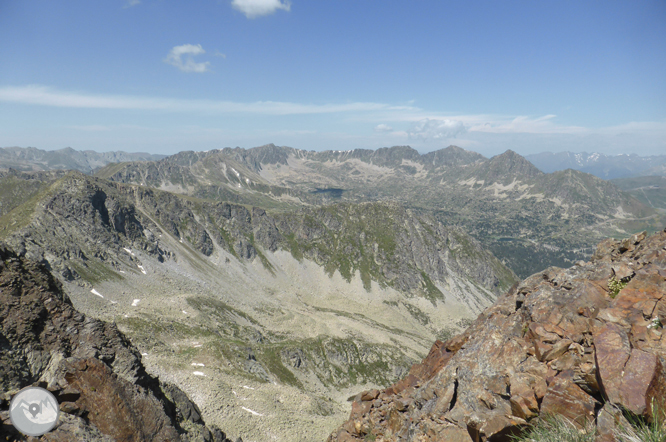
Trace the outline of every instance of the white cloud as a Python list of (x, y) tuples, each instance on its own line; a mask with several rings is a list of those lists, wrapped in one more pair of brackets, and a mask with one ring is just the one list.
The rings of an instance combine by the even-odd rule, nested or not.
[(141, 2), (141, 0), (126, 0), (125, 5), (123, 8), (130, 8), (139, 5)]
[(453, 138), (462, 133), (468, 131), (462, 121), (447, 119), (435, 119), (425, 118), (413, 124), (408, 132), (410, 137), (421, 139), (424, 141), (431, 139), (444, 139)]
[(261, 16), (273, 14), (276, 10), (281, 9), (286, 11), (290, 11), (291, 4), (289, 1), (275, 0), (233, 0), (231, 3), (232, 7), (245, 14), (247, 18), (252, 19)]
[(205, 51), (200, 44), (195, 45), (189, 44), (183, 44), (185, 45), (175, 46), (163, 61), (174, 66), (185, 72), (193, 72), (200, 73), (207, 72), (210, 62), (202, 62), (198, 63), (194, 61), (193, 57), (197, 55), (205, 54)]
[(385, 124), (380, 124), (376, 126), (375, 125), (374, 131), (377, 132), (389, 132), (393, 130), (393, 128), (392, 127)]
[(177, 112), (241, 113), (273, 115), (316, 114), (335, 113), (385, 111), (402, 108), (380, 103), (364, 102), (356, 102), (341, 104), (322, 104), (318, 105), (284, 102), (264, 101), (249, 103), (209, 100), (192, 100), (116, 95), (97, 95), (64, 91), (37, 85), (15, 87), (9, 86), (0, 88), (0, 101), (27, 104), (71, 108), (126, 109), (159, 110)]
[(476, 124), (469, 128), (469, 132), (504, 133), (520, 133), (543, 134), (572, 134), (584, 132), (586, 128), (575, 126), (564, 126), (556, 124), (555, 120), (556, 115), (549, 114), (538, 118), (531, 118), (527, 116), (518, 116), (513, 118), (499, 117)]

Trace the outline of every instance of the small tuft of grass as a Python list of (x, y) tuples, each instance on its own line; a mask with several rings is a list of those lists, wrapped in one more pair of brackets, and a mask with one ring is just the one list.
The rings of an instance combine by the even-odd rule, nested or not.
[(629, 427), (621, 426), (613, 432), (618, 442), (666, 442), (666, 415), (659, 406), (655, 406), (653, 401), (652, 408), (652, 421), (650, 422), (640, 417), (624, 414), (630, 424)]
[(587, 427), (583, 429), (578, 428), (573, 422), (562, 416), (547, 415), (536, 419), (531, 423), (527, 430), (517, 436), (511, 436), (511, 440), (518, 442), (595, 442), (595, 429), (593, 423), (589, 423)]

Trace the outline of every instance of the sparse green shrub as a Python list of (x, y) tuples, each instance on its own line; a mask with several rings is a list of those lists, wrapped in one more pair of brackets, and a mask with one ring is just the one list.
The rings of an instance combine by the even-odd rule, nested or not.
[(620, 291), (625, 287), (627, 286), (628, 282), (623, 280), (617, 280), (614, 275), (608, 282), (608, 286), (609, 294), (611, 298), (615, 298)]
[(663, 324), (661, 322), (660, 318), (657, 316), (656, 316), (652, 318), (651, 323), (646, 327), (649, 328), (663, 328)]
[(531, 424), (527, 430), (518, 436), (512, 436), (512, 440), (518, 442), (594, 442), (595, 438), (595, 431), (594, 424), (590, 423), (585, 429), (580, 429), (572, 422), (566, 418), (561, 416), (552, 416), (548, 415), (535, 419)]

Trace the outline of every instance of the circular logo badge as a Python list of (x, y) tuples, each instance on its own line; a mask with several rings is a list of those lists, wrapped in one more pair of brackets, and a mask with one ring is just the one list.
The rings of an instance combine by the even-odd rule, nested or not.
[(55, 397), (48, 390), (37, 387), (26, 387), (16, 394), (11, 401), (9, 413), (11, 421), (14, 427), (25, 435), (32, 436), (41, 436), (54, 428), (58, 420), (59, 414), (59, 405)]

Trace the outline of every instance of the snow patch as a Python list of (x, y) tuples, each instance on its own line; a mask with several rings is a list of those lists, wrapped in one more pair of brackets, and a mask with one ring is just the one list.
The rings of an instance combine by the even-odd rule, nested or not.
[(182, 313), (187, 315), (188, 313), (186, 311), (182, 310)]
[(126, 252), (132, 256), (136, 256), (135, 255), (131, 250), (132, 249), (124, 248), (123, 248)]
[(240, 407), (244, 410), (254, 415), (259, 416), (264, 416), (264, 415), (252, 410), (245, 407)]
[(99, 298), (104, 298), (104, 296), (100, 294), (97, 290), (93, 289), (91, 289), (91, 293), (95, 295), (101, 297)]
[(140, 299), (134, 299), (131, 305), (132, 306), (136, 307), (136, 305), (137, 307), (140, 301)]
[(193, 374), (197, 376), (204, 376), (206, 375), (202, 372), (198, 371), (194, 371)]
[(202, 367), (206, 366), (202, 363), (198, 363), (194, 362), (190, 364), (193, 366), (197, 366)]
[(147, 273), (143, 266), (139, 265), (137, 265), (139, 269), (140, 269), (143, 274), (147, 274)]
[(243, 385), (243, 388), (251, 390), (255, 390), (254, 389), (253, 387), (248, 387), (250, 386)]

